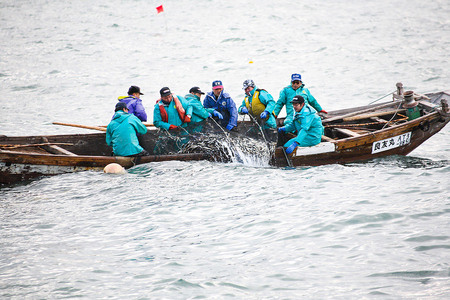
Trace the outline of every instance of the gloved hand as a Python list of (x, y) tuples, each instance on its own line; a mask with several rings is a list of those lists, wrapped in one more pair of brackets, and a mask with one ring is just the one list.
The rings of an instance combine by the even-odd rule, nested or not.
[(191, 122), (191, 116), (190, 115), (186, 115), (184, 121), (184, 123), (188, 123)]
[(289, 147), (287, 147), (285, 151), (287, 154), (291, 154), (294, 150), (299, 144), (297, 142), (293, 142)]
[(278, 132), (281, 133), (285, 133), (286, 132), (286, 128), (284, 127), (280, 127), (279, 129), (278, 127)]
[(178, 126), (177, 126), (171, 124), (169, 128), (169, 130), (175, 130), (175, 132), (178, 128), (179, 130)]
[(208, 117), (211, 118), (212, 118), (212, 114), (210, 112)]
[(319, 111), (319, 113), (323, 113), (328, 114), (328, 112), (322, 109), (323, 110)]
[(213, 111), (213, 115), (217, 117), (221, 120), (223, 119), (223, 115), (219, 112), (215, 110)]
[(260, 118), (264, 120), (269, 116), (269, 113), (267, 111), (263, 111), (260, 115)]
[(242, 108), (240, 113), (243, 114), (248, 114), (249, 112), (247, 108), (245, 107)]
[(229, 123), (226, 127), (227, 130), (230, 131), (232, 130), (234, 126), (230, 124)]

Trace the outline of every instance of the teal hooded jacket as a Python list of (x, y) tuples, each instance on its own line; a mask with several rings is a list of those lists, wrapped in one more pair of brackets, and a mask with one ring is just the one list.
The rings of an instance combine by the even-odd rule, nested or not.
[(106, 143), (113, 148), (114, 155), (119, 156), (128, 156), (135, 155), (142, 152), (143, 148), (139, 144), (137, 134), (144, 134), (147, 132), (147, 128), (143, 124), (135, 115), (123, 112), (121, 109), (115, 113), (113, 118), (107, 127), (106, 136)]
[(186, 100), (192, 108), (192, 111), (191, 122), (196, 123), (201, 122), (209, 117), (210, 113), (212, 114), (214, 110), (214, 109), (210, 108), (208, 109), (204, 108), (202, 103), (199, 97), (190, 93), (185, 96)]
[(304, 147), (313, 146), (319, 144), (324, 131), (321, 118), (317, 113), (312, 107), (305, 103), (304, 107), (300, 111), (295, 113), (293, 122), (289, 123), (284, 126), (287, 132), (297, 131), (298, 135), (294, 138), (285, 143), (284, 147), (289, 147), (293, 142), (297, 142), (299, 146)]
[(283, 106), (286, 106), (286, 118), (283, 125), (286, 125), (291, 122), (292, 122), (295, 110), (293, 109), (292, 100), (295, 96), (300, 95), (304, 98), (305, 102), (314, 108), (318, 113), (323, 109), (314, 97), (313, 97), (308, 89), (304, 87), (303, 83), (297, 90), (293, 90), (292, 85), (287, 86), (282, 90), (280, 92), (279, 98), (272, 113), (276, 116), (278, 116)]

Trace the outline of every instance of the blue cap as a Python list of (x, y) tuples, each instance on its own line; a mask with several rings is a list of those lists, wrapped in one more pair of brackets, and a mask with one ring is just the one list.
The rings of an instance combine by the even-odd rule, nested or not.
[(223, 90), (223, 86), (222, 81), (218, 80), (214, 81), (213, 81), (212, 85), (212, 89), (215, 89), (222, 88)]
[(303, 81), (301, 79), (301, 75), (296, 73), (295, 73), (291, 75), (291, 82), (295, 80)]

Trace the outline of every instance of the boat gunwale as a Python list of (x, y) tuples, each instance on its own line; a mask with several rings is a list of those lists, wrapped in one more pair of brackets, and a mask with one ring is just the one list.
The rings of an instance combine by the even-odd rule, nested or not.
[(0, 159), (5, 160), (2, 156), (6, 157), (12, 163), (42, 165), (53, 165), (58, 166), (63, 162), (68, 166), (84, 166), (87, 164), (98, 164), (98, 166), (105, 166), (110, 163), (118, 163), (127, 168), (139, 164), (167, 160), (185, 160), (182, 158), (190, 158), (200, 160), (209, 158), (209, 155), (205, 153), (198, 153), (155, 155), (135, 157), (113, 156), (95, 156), (83, 155), (71, 156), (59, 154), (54, 154), (30, 153), (6, 150), (0, 150)]
[[(363, 140), (368, 143), (376, 141), (375, 138), (378, 139), (389, 136), (392, 131), (399, 131), (398, 135), (402, 133), (399, 132), (405, 131), (406, 133), (407, 130), (417, 126), (424, 121), (430, 121), (436, 119), (441, 116), (438, 110), (428, 114), (420, 117), (416, 119), (408, 121), (404, 123), (395, 125), (382, 129), (371, 132), (366, 133), (355, 137), (348, 137), (340, 139), (335, 140), (336, 144), (337, 150), (344, 149), (343, 145), (353, 142), (357, 142)], [(354, 145), (355, 147), (361, 145)], [(445, 122), (447, 122), (450, 120), (450, 119)]]

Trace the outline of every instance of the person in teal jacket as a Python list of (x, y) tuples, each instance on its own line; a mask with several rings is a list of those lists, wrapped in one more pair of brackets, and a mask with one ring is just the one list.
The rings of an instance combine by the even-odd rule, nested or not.
[(320, 105), (314, 97), (313, 97), (308, 89), (303, 86), (305, 86), (302, 82), (300, 74), (291, 74), (291, 84), (280, 91), (279, 99), (278, 100), (273, 111), (273, 115), (274, 115), (276, 119), (284, 105), (286, 108), (286, 118), (283, 124), (286, 125), (293, 121), (294, 114), (294, 110), (292, 104), (292, 99), (297, 95), (301, 95), (305, 99), (305, 103), (311, 106), (318, 112), (323, 113), (327, 113)]
[(113, 148), (113, 152), (115, 156), (143, 156), (150, 154), (139, 145), (137, 134), (144, 134), (147, 132), (147, 128), (143, 124), (135, 115), (128, 113), (129, 111), (125, 102), (117, 102), (115, 109), (115, 115), (107, 127), (106, 134), (106, 143)]
[(192, 107), (192, 112), (191, 123), (198, 123), (203, 121), (209, 117), (214, 116), (221, 120), (223, 119), (223, 116), (216, 110), (212, 108), (204, 108), (204, 107), (201, 101), (201, 96), (205, 94), (205, 93), (201, 91), (199, 87), (193, 87), (189, 90), (189, 94), (186, 95), (185, 98)]
[(255, 117), (258, 121), (262, 119), (265, 123), (264, 128), (276, 128), (276, 121), (274, 117), (271, 113), (275, 106), (275, 102), (272, 96), (266, 91), (262, 89), (258, 89), (255, 84), (253, 80), (249, 79), (244, 81), (243, 86), (246, 96), (238, 110), (239, 114), (250, 114)]
[(197, 132), (201, 132), (203, 128), (204, 121), (209, 117), (216, 116), (219, 120), (223, 120), (223, 116), (219, 112), (212, 108), (204, 108), (204, 107), (201, 101), (201, 96), (205, 94), (205, 93), (201, 91), (199, 87), (195, 86), (190, 89), (188, 94), (184, 97), (187, 101), (192, 107), (192, 112), (191, 121), (188, 126), (188, 131)]
[(320, 116), (317, 113), (311, 106), (307, 104), (305, 99), (301, 96), (297, 94), (292, 101), (293, 107), (296, 113), (294, 115), (293, 121), (282, 127), (278, 128), (278, 132), (282, 133), (287, 132), (292, 132), (296, 131), (298, 133), (296, 137), (291, 139), (283, 145), (285, 146), (287, 155), (291, 153), (299, 146), (303, 147), (314, 146), (320, 143), (324, 130)]
[(167, 130), (172, 131), (180, 131), (180, 127), (186, 127), (186, 123), (191, 122), (192, 111), (192, 107), (186, 100), (186, 99), (180, 96), (173, 95), (168, 87), (163, 87), (160, 91), (161, 99), (157, 101), (154, 107), (153, 116), (153, 123), (156, 127)]

